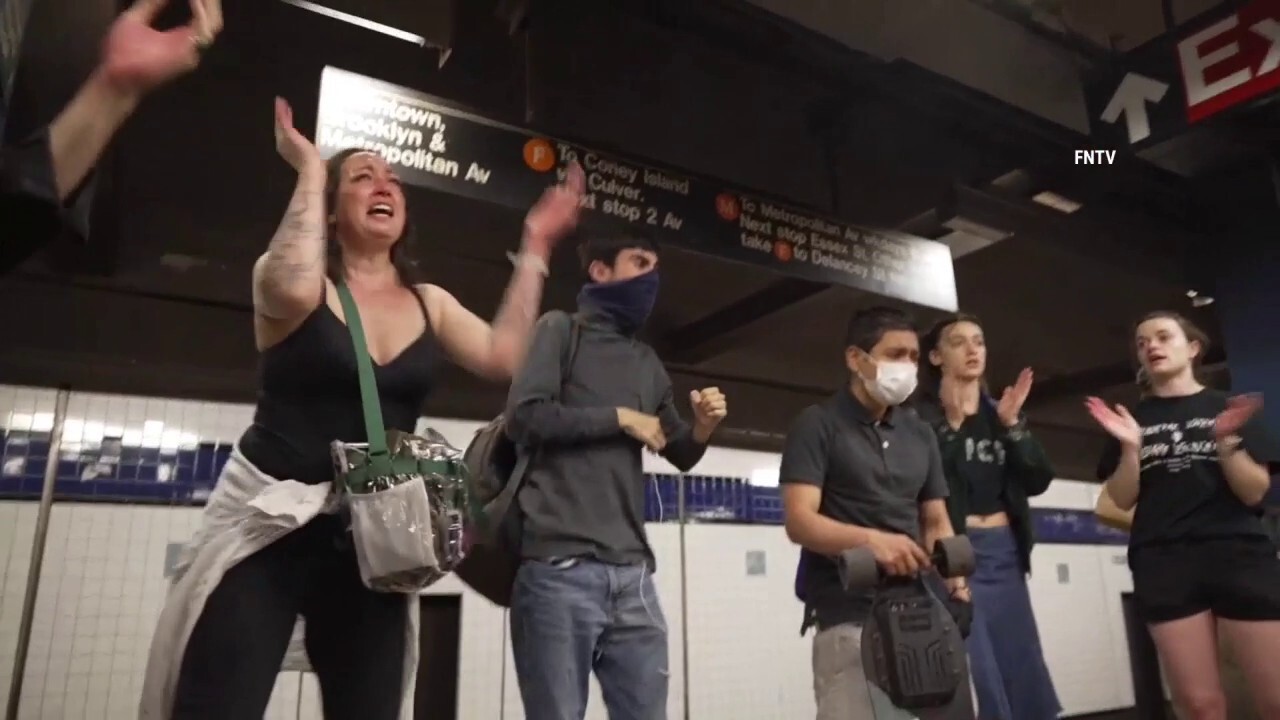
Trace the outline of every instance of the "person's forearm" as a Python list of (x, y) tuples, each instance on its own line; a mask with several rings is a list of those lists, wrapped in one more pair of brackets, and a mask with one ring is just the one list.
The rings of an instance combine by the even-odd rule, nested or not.
[(618, 409), (609, 407), (568, 407), (556, 400), (545, 397), (523, 401), (508, 411), (507, 418), (507, 436), (516, 443), (530, 447), (547, 444), (571, 444), (591, 441), (621, 434)]
[(1124, 447), (1121, 451), (1117, 467), (1105, 483), (1106, 490), (1119, 510), (1125, 511), (1132, 508), (1137, 501), (1139, 488), (1140, 462), (1140, 450), (1136, 447)]
[(49, 126), (50, 149), (59, 202), (64, 201), (83, 181), (98, 161), (111, 139), (137, 106), (139, 98), (122, 92), (111, 85), (96, 71)]
[(324, 199), (326, 173), (323, 164), (299, 172), (294, 192), (285, 213), (262, 258), (255, 296), (260, 312), (270, 317), (284, 317), (299, 301), (319, 298), (325, 275), (326, 243), (326, 213)]
[(949, 517), (945, 512), (938, 517), (928, 518), (921, 523), (921, 532), (924, 548), (927, 553), (931, 552), (939, 540), (954, 536), (955, 532)]
[(1223, 448), (1220, 442), (1219, 447), (1219, 463), (1231, 489), (1244, 504), (1251, 507), (1260, 504), (1270, 489), (1270, 476), (1266, 467), (1254, 460), (1244, 448), (1229, 449)]
[(686, 425), (684, 429), (673, 437), (668, 438), (668, 442), (662, 452), (663, 457), (682, 472), (687, 472), (699, 463), (707, 451), (707, 442), (711, 434), (710, 430), (699, 430), (699, 426), (695, 426), (691, 429)]
[(693, 441), (705, 447), (709, 442), (717, 426), (710, 426), (703, 424), (699, 424), (695, 423), (692, 427), (691, 433), (691, 437)]
[(526, 230), (520, 252), (514, 259), (515, 268), (491, 327), (492, 356), (495, 368), (506, 377), (513, 377), (525, 360), (533, 327), (539, 312), (549, 257), (549, 243)]
[(1006, 447), (1009, 452), (1009, 464), (1013, 477), (1022, 484), (1027, 497), (1033, 497), (1044, 493), (1054, 478), (1054, 472), (1047, 455), (1040, 443), (1026, 429), (1014, 429), (1007, 436), (1008, 442)]
[(835, 556), (846, 550), (868, 544), (875, 533), (873, 529), (840, 522), (812, 511), (799, 517), (787, 517), (785, 523), (787, 535), (792, 541), (813, 552), (826, 556)]
[(1104, 505), (1100, 502), (1095, 509), (1095, 515), (1104, 526), (1125, 532), (1129, 532), (1132, 528), (1133, 516), (1133, 510), (1125, 511), (1119, 509), (1112, 503)]

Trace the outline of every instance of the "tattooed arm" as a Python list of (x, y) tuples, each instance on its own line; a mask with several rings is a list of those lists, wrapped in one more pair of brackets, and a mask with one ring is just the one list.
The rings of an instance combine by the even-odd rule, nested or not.
[(478, 376), (497, 381), (509, 381), (523, 363), (540, 306), (544, 280), (544, 272), (550, 249), (547, 243), (532, 237), (526, 232), (521, 253), (517, 258), (516, 267), (492, 326), (486, 323), (445, 290), (435, 285), (418, 286), (433, 322), (433, 328), (446, 351), (457, 364)]
[(253, 266), (253, 308), (258, 314), (274, 320), (289, 320), (308, 313), (320, 304), (320, 297), (324, 290), (325, 229), (324, 198), (325, 168), (320, 165), (313, 168), (305, 168), (298, 175), (298, 183), (293, 192), (293, 198), (266, 250)]
[(255, 263), (253, 274), (253, 297), (255, 312), (264, 318), (283, 321), (297, 320), (314, 310), (321, 300), (325, 278), (325, 213), (323, 195), (326, 175), (324, 165), (304, 166), (299, 173), (294, 194), (281, 222), (266, 251)]
[(255, 332), (258, 348), (262, 350), (278, 342), (294, 330), (321, 302), (325, 283), (326, 237), (327, 219), (324, 198), (327, 170), (325, 163), (315, 146), (294, 127), (291, 107), (281, 98), (275, 98), (274, 132), (277, 151), (297, 173), (296, 187), (290, 203), (266, 252), (256, 262), (253, 271), (253, 298), (255, 313)]

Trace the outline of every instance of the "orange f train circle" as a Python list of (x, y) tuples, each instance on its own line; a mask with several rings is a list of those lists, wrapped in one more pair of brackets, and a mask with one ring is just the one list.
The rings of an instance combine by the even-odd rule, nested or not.
[(532, 138), (523, 145), (523, 157), (525, 164), (533, 170), (539, 172), (547, 172), (555, 168), (555, 152), (553, 146), (548, 140), (541, 138)]

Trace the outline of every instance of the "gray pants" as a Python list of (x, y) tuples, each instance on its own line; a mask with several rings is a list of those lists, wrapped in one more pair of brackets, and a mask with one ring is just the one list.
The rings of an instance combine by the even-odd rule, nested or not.
[(854, 623), (847, 623), (819, 630), (814, 637), (812, 661), (817, 720), (916, 720), (916, 716), (909, 712), (895, 708), (889, 698), (880, 690), (872, 686), (865, 677), (861, 653), (862, 625)]
[(847, 623), (818, 630), (814, 637), (812, 661), (817, 720), (875, 720), (892, 717), (885, 712), (897, 712), (883, 693), (869, 684), (865, 676), (861, 653), (862, 625), (853, 623)]

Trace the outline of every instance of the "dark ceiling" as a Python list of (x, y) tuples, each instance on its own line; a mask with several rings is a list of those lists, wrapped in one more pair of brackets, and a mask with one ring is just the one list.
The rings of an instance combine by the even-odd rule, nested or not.
[[(225, 0), (226, 31), (200, 71), (147, 101), (104, 162), (93, 236), (87, 249), (50, 254), (0, 286), (6, 341), (0, 349), (0, 377), (10, 381), (175, 396), (252, 400), (255, 364), (249, 313), (249, 268), (272, 234), (292, 186), (291, 174), (272, 149), (271, 99), (278, 94), (292, 101), (300, 128), (314, 128), (320, 72), (328, 64), (451, 99), (493, 117), (746, 187), (862, 225), (898, 228), (972, 250), (974, 224), (999, 229), (1011, 236), (958, 257), (955, 268), (961, 306), (982, 317), (991, 348), (992, 381), (1001, 384), (1026, 365), (1038, 371), (1031, 415), (1064, 473), (1082, 476), (1099, 438), (1078, 406), (1082, 392), (1125, 394), (1131, 376), (1126, 351), (1131, 320), (1151, 308), (1176, 307), (1217, 332), (1212, 313), (1187, 307), (1189, 249), (1210, 235), (1214, 224), (1184, 177), (1138, 158), (1123, 157), (1107, 168), (1073, 166), (1072, 150), (1089, 145), (1080, 133), (901, 59), (885, 61), (739, 1), (485, 2), (404, 3), (401, 27), (450, 42), (448, 55), (369, 32), (275, 0)], [(663, 351), (678, 390), (717, 383), (733, 404), (727, 443), (774, 449), (792, 416), (842, 382), (841, 338), (851, 310), (885, 300), (843, 287), (824, 286), (672, 248), (663, 260), (664, 291), (648, 338)], [(518, 239), (520, 214), (460, 198), (414, 190), (409, 197), (421, 233), (418, 258), (427, 275), (481, 314), (493, 313), (510, 268), (503, 256)], [(18, 78), (13, 132), (47, 120), (87, 71), (110, 11), (81, 0), (74, 25), (67, 0), (37, 2)], [(505, 392), (452, 370), (427, 409), (435, 415), (484, 418), (499, 409)], [(564, 251), (549, 283), (547, 306), (568, 307), (580, 281)], [(1070, 216), (1031, 201), (1041, 191), (1052, 191), (1084, 205)], [(525, 6), (525, 28), (510, 35), (506, 10)], [(923, 324), (933, 311), (915, 307)]]

